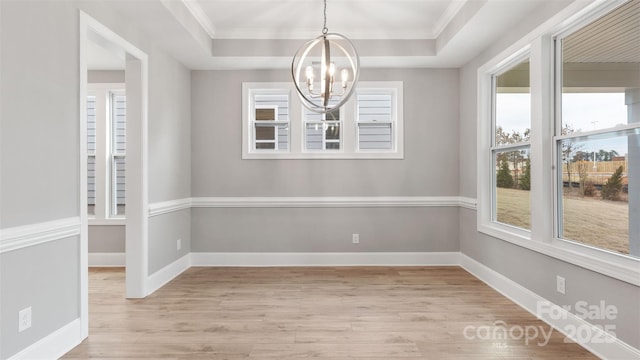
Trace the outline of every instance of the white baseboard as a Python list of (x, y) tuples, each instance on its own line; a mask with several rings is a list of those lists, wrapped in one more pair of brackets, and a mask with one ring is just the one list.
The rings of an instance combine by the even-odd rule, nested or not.
[(179, 275), (191, 267), (191, 258), (189, 254), (184, 255), (184, 256), (147, 277), (145, 289), (145, 296), (147, 296), (159, 289)]
[[(460, 254), (460, 266), (482, 281), (502, 294), (509, 299), (545, 322), (575, 342), (596, 355), (604, 359), (640, 359), (640, 350), (629, 345), (590, 323), (557, 305), (551, 303), (545, 299), (508, 278), (464, 254)], [(578, 341), (569, 335), (576, 333), (570, 329), (588, 329), (587, 333), (592, 334), (587, 341)], [(542, 314), (538, 314), (539, 304), (551, 304), (552, 311), (546, 311)], [(549, 313), (554, 313), (552, 318)]]
[(88, 255), (88, 267), (124, 267), (126, 263), (126, 257), (125, 253), (93, 253), (89, 252)]
[(423, 252), (419, 253), (399, 252), (395, 253), (381, 252), (339, 253), (209, 253), (193, 252), (191, 256), (191, 266), (246, 266), (250, 267), (269, 266), (409, 266), (413, 265), (422, 266), (451, 265), (458, 266), (460, 252)]
[(20, 352), (9, 358), (10, 360), (27, 359), (31, 360), (36, 359), (58, 359), (81, 343), (83, 339), (81, 336), (81, 320), (78, 318), (59, 329)]

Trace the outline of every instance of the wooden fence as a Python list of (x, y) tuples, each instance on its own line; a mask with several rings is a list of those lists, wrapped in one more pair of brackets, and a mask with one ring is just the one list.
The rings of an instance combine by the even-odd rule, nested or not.
[(618, 167), (623, 166), (623, 185), (628, 183), (627, 175), (628, 163), (627, 159), (619, 161), (598, 161), (594, 163), (593, 161), (582, 161), (570, 163), (570, 167), (571, 179), (569, 180), (566, 163), (563, 164), (563, 181), (566, 182), (571, 181), (578, 184), (580, 180), (579, 167), (584, 166), (586, 170), (587, 180), (593, 182), (594, 185), (604, 185)]

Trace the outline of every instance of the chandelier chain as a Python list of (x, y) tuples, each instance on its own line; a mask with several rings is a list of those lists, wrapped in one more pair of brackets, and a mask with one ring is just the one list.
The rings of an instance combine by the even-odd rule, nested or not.
[(327, 22), (327, 2), (328, 1), (324, 0), (324, 21), (323, 26), (322, 33), (326, 35), (328, 33)]

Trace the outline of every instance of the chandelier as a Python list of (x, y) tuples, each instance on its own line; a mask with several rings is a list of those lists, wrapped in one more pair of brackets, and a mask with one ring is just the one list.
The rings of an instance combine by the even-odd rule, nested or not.
[(321, 35), (303, 45), (294, 56), (291, 68), (293, 80), (298, 94), (304, 106), (311, 111), (318, 113), (329, 113), (343, 105), (352, 94), (359, 77), (359, 57), (351, 41), (339, 33), (329, 33), (326, 25), (327, 21), (327, 15), (326, 0), (324, 0), (324, 24)]

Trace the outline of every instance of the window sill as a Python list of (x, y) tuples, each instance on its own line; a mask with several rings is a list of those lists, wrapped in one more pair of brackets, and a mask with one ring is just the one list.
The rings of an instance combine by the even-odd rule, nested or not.
[(405, 158), (402, 152), (391, 152), (381, 153), (365, 152), (351, 153), (339, 152), (316, 152), (294, 153), (245, 153), (242, 157), (243, 160), (258, 159), (334, 159), (396, 159), (400, 160)]
[(528, 249), (607, 276), (638, 286), (640, 286), (640, 259), (633, 258), (608, 251), (572, 242), (559, 239), (552, 239), (548, 242), (537, 240), (508, 231), (497, 225), (493, 224), (480, 224), (477, 231), (500, 240), (506, 241)]
[(91, 226), (91, 225), (98, 226), (122, 226), (126, 225), (126, 218), (120, 218), (98, 219), (89, 217), (88, 220), (88, 225)]

